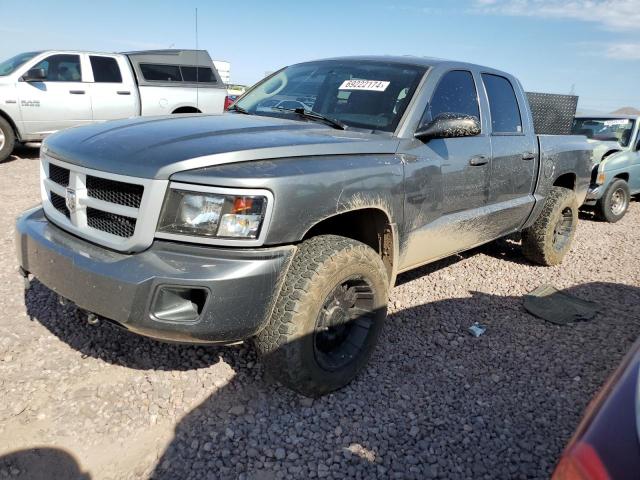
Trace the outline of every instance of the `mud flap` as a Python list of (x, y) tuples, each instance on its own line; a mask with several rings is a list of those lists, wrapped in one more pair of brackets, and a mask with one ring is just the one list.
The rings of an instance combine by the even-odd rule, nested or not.
[(528, 294), (524, 296), (524, 308), (530, 313), (539, 318), (558, 325), (564, 325), (571, 322), (592, 320), (598, 312), (599, 306), (597, 303), (580, 299), (558, 290), (550, 285), (543, 285)]

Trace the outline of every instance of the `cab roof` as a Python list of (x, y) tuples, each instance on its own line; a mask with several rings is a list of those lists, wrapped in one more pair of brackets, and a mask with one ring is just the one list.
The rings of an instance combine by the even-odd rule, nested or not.
[(479, 70), (483, 70), (495, 72), (499, 72), (507, 76), (512, 76), (509, 74), (486, 66), (464, 62), (438, 58), (432, 57), (426, 57), (407, 55), (361, 55), (357, 56), (352, 56), (336, 57), (313, 60), (300, 63), (310, 63), (324, 61), (372, 61), (397, 64), (418, 66), (428, 68), (439, 66), (444, 66), (458, 68), (465, 68)]

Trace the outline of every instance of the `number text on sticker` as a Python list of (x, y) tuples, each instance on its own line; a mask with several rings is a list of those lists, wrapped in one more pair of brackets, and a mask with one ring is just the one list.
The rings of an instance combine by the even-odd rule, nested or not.
[(346, 80), (340, 85), (339, 90), (359, 90), (376, 91), (381, 92), (386, 90), (390, 83), (389, 81), (367, 80), (363, 80), (360, 79), (356, 80)]

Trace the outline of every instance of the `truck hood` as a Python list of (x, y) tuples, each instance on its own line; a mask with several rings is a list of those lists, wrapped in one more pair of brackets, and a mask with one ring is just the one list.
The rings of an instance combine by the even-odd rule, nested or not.
[(323, 155), (366, 154), (396, 153), (398, 139), (378, 134), (336, 130), (323, 124), (261, 116), (236, 114), (226, 114), (218, 116), (198, 115), (176, 115), (165, 117), (150, 117), (121, 120), (68, 129), (48, 137), (43, 146), (43, 152), (64, 161), (91, 169), (145, 178), (168, 179), (173, 173), (220, 164), (276, 158)]
[(611, 151), (622, 151), (627, 148), (621, 146), (618, 142), (614, 141), (604, 141), (592, 139), (587, 139), (588, 143), (593, 146), (593, 152), (592, 157), (594, 165), (602, 161), (602, 157), (607, 153)]

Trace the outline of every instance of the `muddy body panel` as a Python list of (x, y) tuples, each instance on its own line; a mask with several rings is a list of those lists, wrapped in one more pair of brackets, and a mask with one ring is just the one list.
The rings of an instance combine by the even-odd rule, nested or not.
[(228, 249), (206, 248), (159, 242), (145, 252), (131, 255), (110, 251), (73, 236), (48, 222), (40, 208), (26, 212), (17, 222), (16, 245), (20, 267), (59, 295), (83, 309), (115, 322), (130, 331), (162, 340), (189, 343), (230, 343), (256, 334), (268, 321), (285, 272), (296, 250), (294, 246), (233, 252)]

